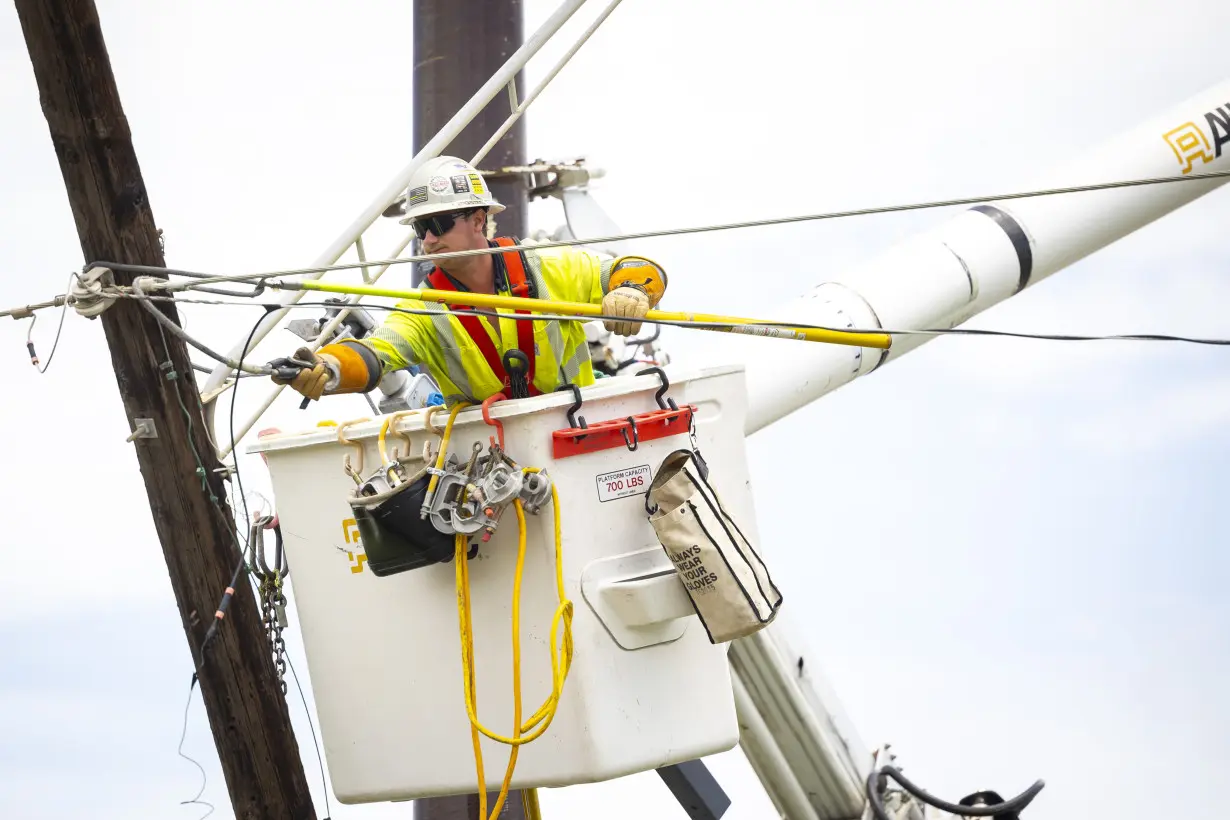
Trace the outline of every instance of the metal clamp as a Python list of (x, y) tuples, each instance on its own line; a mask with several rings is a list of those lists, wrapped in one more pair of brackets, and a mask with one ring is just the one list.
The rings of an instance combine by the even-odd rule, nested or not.
[(465, 463), (450, 454), (442, 470), (433, 472), (439, 476), (437, 491), (427, 508), (428, 518), (436, 530), (447, 535), (458, 533), (470, 536), (482, 533), (482, 542), (488, 541), (497, 528), (502, 513), (508, 505), (519, 499), (528, 513), (536, 514), (551, 497), (551, 480), (545, 471), (524, 472), (506, 459), (499, 450), (495, 450), (488, 455)]

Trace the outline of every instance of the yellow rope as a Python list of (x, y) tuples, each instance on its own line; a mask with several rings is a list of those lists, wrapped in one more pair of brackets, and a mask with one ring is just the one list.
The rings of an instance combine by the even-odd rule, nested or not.
[[(434, 466), (436, 471), (441, 470), (445, 461), (450, 434), (457, 415), (460, 411), (469, 405), (459, 402), (451, 411), (443, 433), (439, 452)], [(434, 495), (439, 479), (438, 471), (431, 475), (427, 492), (427, 499), (430, 500)], [(426, 423), (430, 424), (430, 414), (428, 414)]]
[[(553, 721), (572, 660), (573, 644), (571, 628), (573, 605), (566, 595), (563, 578), (561, 515), (557, 490), (551, 484), (554, 527), (556, 584), (559, 604), (553, 617), (550, 632), (551, 637), (552, 691), (540, 707), (526, 722), (522, 722), (520, 658), (520, 601), (527, 539), (525, 515), (520, 499), (513, 500), (518, 522), (518, 552), (513, 584), (512, 617), (512, 633), (514, 720), (513, 738), (504, 737), (487, 729), (478, 718), (468, 557), (468, 537), (460, 532), (455, 537), (455, 571), (465, 699), (475, 757), (481, 818), (487, 818), (487, 793), (479, 733), (512, 747), (500, 793), (490, 816), (492, 820), (498, 816), (508, 793), (520, 746), (539, 738)], [(442, 466), (459, 406), (454, 408), (445, 427), (437, 460), (437, 468)], [(524, 468), (523, 473), (539, 472), (538, 468)], [(562, 648), (558, 631), (563, 623)], [(536, 794), (532, 800), (537, 811)]]
[(541, 813), (536, 789), (527, 789), (522, 791), (522, 801), (524, 813), (527, 820), (541, 820)]

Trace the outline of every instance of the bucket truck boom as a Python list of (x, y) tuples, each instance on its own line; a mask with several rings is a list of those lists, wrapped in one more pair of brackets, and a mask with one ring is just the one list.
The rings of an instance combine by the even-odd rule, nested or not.
[[(1201, 173), (1230, 171), (1230, 84), (1227, 80), (1088, 152), (1037, 181), (1038, 189), (1118, 182), (1132, 179), (1177, 178), (1184, 181), (1005, 200), (976, 206), (786, 304), (768, 318), (828, 327), (895, 330), (951, 328), (1079, 260), (1221, 186), (1224, 178), (1200, 179)], [(862, 746), (831, 693), (815, 691), (812, 681), (822, 681), (814, 661), (807, 661), (808, 675), (799, 674), (800, 653), (788, 642), (781, 619), (770, 628), (733, 643), (729, 656), (743, 750), (776, 806), (786, 818), (849, 820), (878, 818), (867, 800), (867, 783), (892, 759)], [(778, 356), (782, 342), (743, 336), (707, 347), (720, 363), (757, 361), (746, 373), (750, 405), (744, 432), (750, 435), (924, 343), (928, 336), (896, 335), (886, 351), (835, 345), (796, 345), (790, 356)], [(586, 191), (561, 190), (571, 236), (594, 236), (581, 225), (602, 225), (596, 235), (611, 234), (613, 225)], [(392, 201), (402, 183), (395, 181), (319, 259), (330, 265)], [(450, 125), (461, 128), (471, 108), (485, 103), (541, 42), (529, 43)], [(938, 817), (914, 797), (895, 791), (885, 797), (892, 820)], [(550, 22), (557, 29), (580, 3), (570, 0)], [(219, 367), (205, 387), (216, 388), (227, 372)], [(275, 311), (263, 329), (267, 332), (286, 311)], [(431, 154), (424, 150), (397, 179)], [(240, 438), (256, 421), (255, 416), (239, 430)], [(449, 137), (443, 133), (431, 144), (437, 148)]]
[[(1188, 180), (1026, 198), (976, 205), (932, 230), (902, 242), (863, 265), (814, 288), (767, 318), (840, 328), (928, 329), (952, 328), (1060, 270), (1221, 186), (1228, 178), (1199, 179), (1202, 174), (1230, 171), (1230, 81), (1223, 81), (1046, 174), (1025, 190), (1049, 190), (1136, 180), (1192, 177)], [(873, 371), (932, 338), (919, 335), (897, 335), (888, 351), (802, 345), (789, 357), (771, 355), (760, 340), (722, 347), (722, 360), (757, 361), (748, 372), (751, 403), (746, 432), (750, 434), (798, 410), (841, 385)]]
[[(1230, 171), (1230, 82), (1225, 80), (1041, 177), (1029, 190), (1047, 190), (1141, 179), (1195, 177), (1191, 180), (1024, 198), (975, 206), (930, 231), (907, 240), (848, 273), (821, 284), (767, 318), (831, 327), (892, 330), (951, 328), (1224, 184), (1228, 178), (1198, 179), (1199, 175)], [(864, 816), (864, 785), (874, 768), (891, 762), (860, 747), (831, 696), (823, 700), (792, 667), (799, 655), (783, 643), (778, 621), (772, 628), (733, 644), (730, 656), (744, 733), (742, 747), (783, 817), (853, 820)], [(835, 389), (918, 347), (932, 336), (896, 335), (888, 351), (829, 345), (799, 345), (786, 357), (770, 341), (750, 339), (722, 346), (718, 359), (756, 361), (748, 370), (749, 406), (746, 431), (749, 435), (801, 409)], [(892, 818), (921, 818), (923, 807), (909, 798)], [(926, 818), (951, 817), (929, 808)]]

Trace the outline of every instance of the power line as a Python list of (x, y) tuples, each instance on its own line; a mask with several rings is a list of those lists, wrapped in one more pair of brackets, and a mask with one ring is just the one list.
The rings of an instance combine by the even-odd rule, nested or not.
[[(1205, 337), (1182, 334), (1140, 333), (1100, 334), (1093, 335), (1015, 331), (969, 328), (931, 328), (909, 329), (883, 328), (841, 328), (797, 322), (763, 320), (745, 324), (805, 330), (817, 330), (856, 334), (885, 334), (891, 336), (967, 336), (1017, 338), (1030, 340), (1080, 342), (1106, 341), (1173, 342), (1210, 346), (1230, 346), (1230, 338)], [(158, 301), (228, 307), (245, 306), (260, 307), (266, 311), (287, 307), (303, 309), (313, 308), (336, 309), (337, 303), (302, 301), (289, 305), (252, 301), (248, 302), (151, 295), (126, 291), (117, 291), (108, 295), (140, 301), (155, 316), (162, 316), (161, 312), (153, 308), (151, 303)], [(209, 357), (235, 370), (242, 370), (242, 377), (267, 376), (273, 372), (267, 365), (255, 365), (229, 359), (217, 353), (168, 320), (159, 330), (168, 330)], [(542, 321), (581, 322), (616, 320), (620, 318), (604, 315), (578, 317), (574, 315), (536, 314), (502, 314), (515, 321)], [(731, 323), (705, 322), (691, 320), (643, 319), (644, 324), (702, 329), (729, 328)], [(436, 315), (435, 311), (367, 303), (368, 309), (411, 315)], [(482, 311), (457, 308), (450, 311), (457, 315), (482, 316)], [(193, 369), (203, 372), (212, 372), (207, 368), (193, 363)]]
[[(501, 253), (514, 250), (524, 250), (612, 243), (630, 240), (722, 231), (796, 223), (985, 203), (1036, 197), (1070, 194), (1158, 184), (1204, 181), (1230, 177), (1230, 170), (1184, 176), (1148, 178), (1001, 194), (893, 205), (700, 226), (621, 234), (614, 236), (523, 244), (506, 247), (477, 249), (305, 268), (290, 269), (251, 274), (219, 275), (176, 269), (102, 261), (91, 262), (86, 268), (105, 267), (118, 271), (159, 276), (176, 276), (198, 279), (197, 285), (227, 282), (258, 282), (270, 278), (296, 276), (427, 261), (435, 261)], [(158, 283), (158, 288), (166, 290), (187, 289), (192, 286)]]
[[(1178, 182), (1190, 182), (1230, 177), (1230, 170), (1177, 177), (1149, 178), (1011, 193), (868, 208), (685, 228), (668, 229), (597, 238), (517, 245), (511, 248), (487, 248), (309, 268), (281, 270), (255, 274), (219, 275), (153, 266), (94, 261), (85, 266), (85, 270), (100, 266), (138, 274), (182, 277), (196, 281), (177, 284), (163, 280), (145, 285), (162, 290), (196, 290), (252, 300), (263, 293), (268, 279), (361, 268), (493, 254), (513, 250), (598, 244), (633, 239), (680, 235), (935, 208)], [(884, 333), (892, 335), (977, 335), (1060, 341), (1169, 341), (1218, 346), (1230, 344), (1230, 340), (1179, 335), (1144, 333), (1097, 335), (1051, 334), (958, 328), (914, 329), (867, 329), (833, 328), (809, 324), (766, 321), (752, 324), (853, 333)], [(39, 372), (45, 372), (56, 350), (68, 306), (74, 301), (71, 291), (49, 300), (0, 311), (0, 317), (31, 318), (30, 334), (39, 309), (62, 307), (60, 322), (50, 356)], [(151, 315), (172, 332), (213, 359), (251, 375), (266, 375), (265, 368), (246, 366), (217, 354), (161, 315), (161, 311), (151, 310)], [(208, 284), (222, 282), (257, 282), (252, 292), (238, 293), (209, 288)], [(163, 297), (152, 296), (133, 286), (134, 294), (119, 288), (109, 288), (107, 295), (139, 299), (149, 309), (149, 302)], [(704, 328), (722, 328), (730, 325), (677, 320), (646, 320), (652, 324)], [(336, 304), (301, 302), (286, 305), (249, 302), (273, 310), (291, 307), (336, 307)], [(242, 301), (199, 300), (179, 298), (178, 302), (213, 305), (239, 305)], [(535, 314), (537, 320), (578, 321), (578, 317)], [(427, 312), (369, 304), (373, 308), (414, 314)], [(454, 310), (458, 315), (477, 315), (476, 311)], [(595, 316), (584, 321), (604, 320), (613, 317)], [(32, 338), (28, 332), (27, 345), (32, 352)]]
[[(795, 322), (764, 320), (762, 324), (783, 328), (829, 330), (847, 333), (876, 333), (892, 335), (926, 335), (930, 336), (959, 335), (1019, 338), (1046, 341), (1165, 341), (1216, 346), (1230, 346), (1230, 339), (1224, 338), (1169, 334), (1141, 333), (1087, 335), (963, 328), (894, 329), (888, 328), (839, 328)], [(516, 321), (592, 321), (613, 320), (619, 318), (602, 315), (582, 317), (546, 314), (500, 314)], [(222, 306), (243, 306), (245, 303), (163, 296), (120, 294), (124, 298), (173, 301), (181, 303)], [(684, 327), (712, 328), (729, 326), (727, 324), (684, 320), (646, 320), (642, 323)], [(439, 315), (434, 311), (368, 303), (366, 308), (411, 315)], [(277, 307), (308, 308), (337, 308), (335, 303), (301, 301), (293, 305), (281, 306), (258, 302), (246, 303), (267, 310)], [(481, 311), (455, 308), (452, 313), (459, 315), (483, 315)], [(244, 368), (258, 369), (249, 364)]]
[[(160, 290), (198, 290), (243, 298), (257, 297), (263, 290), (263, 284), (248, 293), (234, 293), (207, 288), (207, 284), (227, 282), (258, 282), (277, 277), (288, 277), (418, 262), (443, 260), (500, 253), (510, 250), (523, 250), (601, 244), (637, 239), (691, 234), (871, 215), (1009, 200), (1180, 182), (1196, 182), (1230, 177), (1230, 170), (1175, 177), (1148, 178), (1010, 193), (830, 212), (624, 234), (613, 236), (516, 245), (505, 248), (488, 248), (348, 263), (310, 268), (290, 269), (247, 274), (221, 275), (178, 269), (95, 260), (84, 267), (84, 272), (96, 267), (106, 267), (112, 270), (163, 277), (174, 276), (198, 280), (193, 283), (176, 284), (169, 282), (152, 283)], [(66, 305), (72, 294), (61, 294), (47, 301), (1, 310), (0, 317), (27, 318), (38, 310)]]
[[(58, 348), (69, 303), (69, 299), (57, 297), (56, 301), (62, 302), (62, 307), (60, 317), (50, 353), (45, 363), (40, 364), (35, 349), (33, 338), (33, 330), (38, 318), (36, 313), (31, 312), (31, 322), (28, 328), (27, 337), (27, 347), (32, 363), (37, 367), (40, 374), (44, 374), (48, 370)], [(78, 274), (74, 273), (70, 274), (69, 281), (70, 286), (73, 278), (78, 278)]]
[(16, 319), (28, 318), (34, 315), (36, 311), (49, 308), (58, 307), (66, 304), (69, 299), (68, 293), (58, 295), (51, 300), (42, 302), (29, 304), (4, 310), (0, 310), (0, 318), (9, 317)]

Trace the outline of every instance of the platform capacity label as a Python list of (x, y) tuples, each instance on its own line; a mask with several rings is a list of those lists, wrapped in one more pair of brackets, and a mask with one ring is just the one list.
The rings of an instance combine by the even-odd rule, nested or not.
[(643, 494), (648, 488), (652, 471), (648, 464), (603, 474), (596, 477), (599, 500), (605, 502), (635, 495)]

